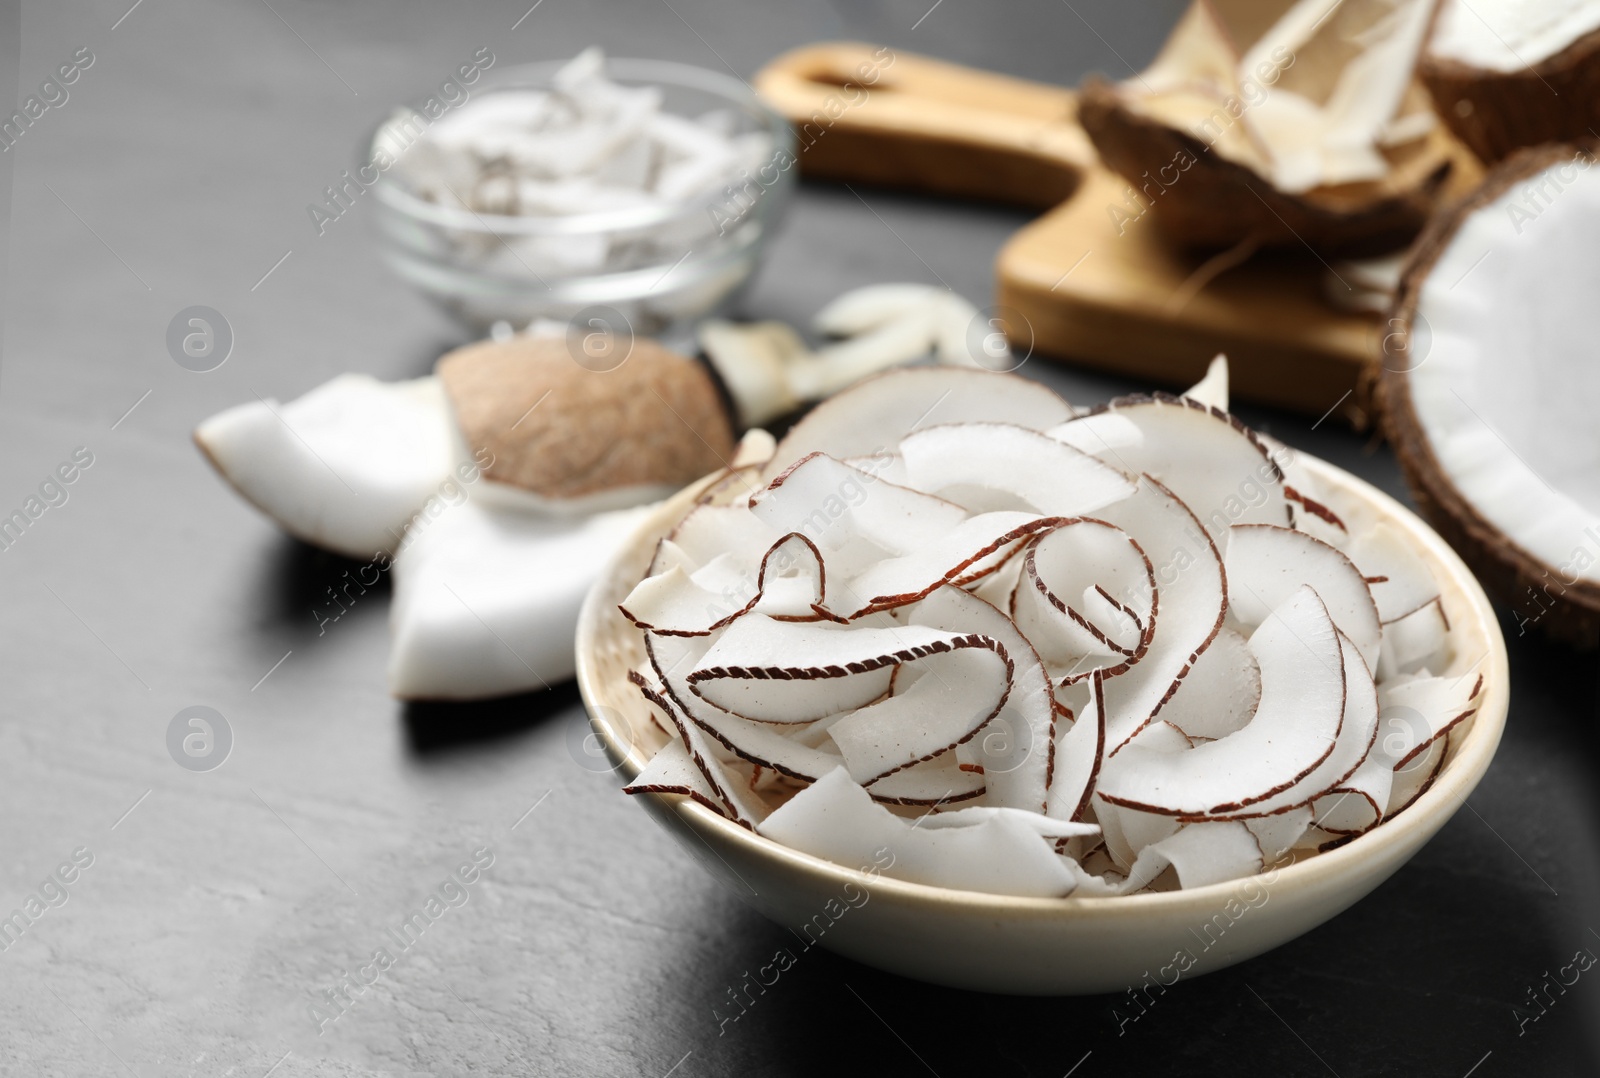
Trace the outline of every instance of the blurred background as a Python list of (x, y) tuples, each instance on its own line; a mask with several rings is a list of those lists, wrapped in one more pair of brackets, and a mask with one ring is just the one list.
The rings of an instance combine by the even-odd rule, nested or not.
[[(1495, 766), (1464, 812), (1389, 884), (1328, 925), (1258, 960), (1175, 988), (1144, 1008), (1123, 997), (1025, 1001), (948, 991), (893, 978), (814, 949), (729, 1023), (729, 995), (789, 937), (746, 907), (574, 751), (588, 729), (573, 686), (483, 705), (401, 705), (384, 692), (386, 584), (321, 631), (314, 611), (351, 564), (293, 541), (221, 485), (189, 440), (201, 418), (253, 397), (292, 399), (343, 371), (415, 378), (468, 336), (387, 272), (374, 244), (370, 205), (359, 203), (320, 233), (308, 213), (393, 105), (425, 93), (486, 46), (500, 64), (566, 58), (595, 43), (614, 55), (675, 59), (748, 78), (779, 52), (813, 41), (855, 39), (1066, 86), (1094, 70), (1121, 79), (1148, 62), (1183, 5), (1103, 0), (919, 1), (543, 0), (464, 4), (231, 0), (3, 4), (0, 45), (18, 99), (83, 49), (94, 59), (0, 160), (11, 203), (0, 398), (0, 509), (8, 513), (80, 448), (93, 463), (0, 560), (0, 912), (24, 901), (61, 862), (78, 859), (75, 883), (0, 954), (0, 1072), (32, 1075), (721, 1074), (1594, 1074), (1600, 1053), (1600, 973), (1529, 1002), (1549, 974), (1600, 944), (1596, 661), (1507, 632), (1515, 678), (1510, 726)], [(844, 289), (880, 281), (942, 282), (981, 305), (991, 301), (993, 256), (1031, 212), (803, 181), (737, 314), (800, 323)], [(450, 873), (484, 849), (493, 860), (468, 895), (332, 1024), (311, 1014)], [(1247, 421), (1405, 496), (1389, 450), (1337, 425), (1242, 406)], [(203, 375), (174, 364), (165, 344), (169, 320), (196, 304), (222, 312), (235, 338), (227, 363)], [(175, 713), (195, 705), (224, 715), (232, 744), (224, 766), (199, 774), (174, 765), (165, 733)], [(1032, 358), (1023, 369), (1084, 405), (1145, 387)]]

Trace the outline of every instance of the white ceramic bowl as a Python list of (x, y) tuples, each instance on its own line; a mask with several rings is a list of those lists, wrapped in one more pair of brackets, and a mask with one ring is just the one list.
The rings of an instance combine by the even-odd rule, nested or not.
[[(1421, 520), (1376, 488), (1324, 462), (1301, 458), (1340, 504), (1385, 520), (1413, 541), (1439, 579), (1456, 649), (1466, 667), (1479, 655), (1485, 684), (1481, 707), (1467, 732), (1453, 740), (1446, 765), (1435, 784), (1402, 814), (1343, 846), (1246, 879), (1186, 890), (1108, 898), (1019, 898), (950, 890), (864, 874), (782, 846), (679, 796), (641, 795), (635, 799), (693, 855), (763, 914), (823, 947), (884, 970), (939, 984), (989, 992), (1042, 995), (1099, 993), (1210, 972), (1261, 954), (1329, 920), (1372, 891), (1414, 855), (1453, 815), (1484, 775), (1500, 740), (1508, 708), (1508, 660), (1499, 627), (1481, 587), (1453, 551)], [(588, 597), (577, 630), (577, 677), (596, 732), (624, 778), (632, 779), (664, 740), (626, 672), (643, 659), (642, 635), (616, 608), (643, 574), (659, 537), (685, 510), (697, 491), (693, 487), (664, 505), (632, 537)]]

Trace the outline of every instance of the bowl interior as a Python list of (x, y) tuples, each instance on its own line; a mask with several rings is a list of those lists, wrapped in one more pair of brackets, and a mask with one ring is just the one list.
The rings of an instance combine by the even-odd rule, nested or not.
[[(1406, 810), (1345, 845), (1270, 868), (1275, 888), (1304, 891), (1343, 886), (1340, 879), (1369, 861), (1391, 860), (1396, 867), (1454, 813), (1485, 773), (1502, 734), (1508, 703), (1508, 661), (1498, 623), (1480, 586), (1454, 552), (1420, 519), (1376, 488), (1330, 464), (1301, 456), (1340, 513), (1356, 527), (1383, 519), (1405, 537), (1431, 568), (1440, 586), (1455, 656), (1445, 675), (1482, 674), (1484, 692), (1476, 718), (1452, 735), (1444, 767), (1433, 785)], [(627, 672), (645, 659), (642, 633), (622, 616), (616, 607), (646, 571), (657, 541), (711, 485), (715, 477), (680, 493), (643, 523), (587, 598), (577, 635), (578, 679), (595, 728), (625, 780), (634, 777), (667, 738), (650, 716), (650, 706), (627, 679)], [(1086, 917), (1120, 921), (1141, 916), (1203, 911), (1230, 895), (1242, 880), (1182, 890), (1107, 898), (1023, 898), (950, 890), (866, 874), (795, 851), (747, 830), (688, 799), (669, 795), (638, 795), (659, 800), (660, 808), (700, 834), (712, 834), (740, 853), (831, 888), (867, 884), (912, 908), (955, 907), (978, 917)]]

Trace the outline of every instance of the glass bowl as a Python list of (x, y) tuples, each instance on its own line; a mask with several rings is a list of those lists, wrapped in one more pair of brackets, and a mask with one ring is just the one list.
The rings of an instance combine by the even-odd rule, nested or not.
[[(536, 319), (602, 321), (606, 329), (667, 338), (689, 339), (695, 322), (726, 307), (754, 271), (793, 185), (795, 137), (786, 120), (765, 105), (746, 84), (726, 74), (668, 61), (608, 57), (605, 68), (608, 79), (625, 87), (658, 86), (662, 91), (662, 111), (690, 118), (718, 109), (732, 116), (735, 134), (767, 132), (773, 148), (764, 165), (717, 189), (671, 204), (547, 216), (490, 214), (431, 201), (409, 191), (398, 169), (387, 169), (374, 186), (379, 244), (386, 261), (399, 276), (474, 332), (482, 333), (501, 320), (519, 328)], [(548, 89), (565, 60), (523, 65), (488, 73), (472, 91), (472, 102), (496, 92)], [(362, 165), (373, 160), (388, 119), (363, 143)]]

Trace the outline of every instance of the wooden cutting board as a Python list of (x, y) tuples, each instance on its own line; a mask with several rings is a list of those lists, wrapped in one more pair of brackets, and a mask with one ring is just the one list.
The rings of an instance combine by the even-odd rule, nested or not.
[[(1340, 309), (1327, 298), (1333, 270), (1310, 251), (1260, 254), (1218, 273), (1209, 258), (1165, 242), (1153, 214), (1143, 213), (1125, 180), (1103, 168), (1078, 122), (1075, 92), (861, 43), (824, 43), (798, 49), (775, 59), (755, 78), (758, 91), (794, 125), (799, 135), (799, 164), (806, 175), (1047, 209), (1043, 216), (1015, 234), (997, 257), (996, 305), (1014, 347), (1080, 364), (1177, 388), (1194, 383), (1217, 352), (1227, 353), (1236, 397), (1320, 416), (1333, 411), (1360, 429), (1372, 419), (1363, 374), (1377, 362), (1385, 335), (1383, 316)], [(1467, 183), (1477, 166), (1466, 157), (1457, 182)]]

